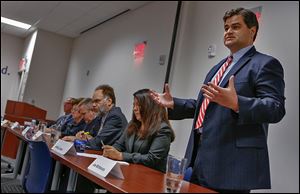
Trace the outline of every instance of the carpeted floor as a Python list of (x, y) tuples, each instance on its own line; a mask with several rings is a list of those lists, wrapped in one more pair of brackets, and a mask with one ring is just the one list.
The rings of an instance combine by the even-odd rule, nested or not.
[(5, 180), (5, 182), (3, 182), (3, 178), (1, 178), (1, 193), (25, 193), (25, 192), (22, 187), (20, 181), (16, 179)]
[[(25, 193), (25, 192), (22, 187), (20, 180), (8, 178), (2, 178), (1, 176), (1, 193)], [(9, 172), (13, 170), (12, 168), (8, 168), (8, 167), (7, 163), (1, 161), (1, 174), (3, 174)]]

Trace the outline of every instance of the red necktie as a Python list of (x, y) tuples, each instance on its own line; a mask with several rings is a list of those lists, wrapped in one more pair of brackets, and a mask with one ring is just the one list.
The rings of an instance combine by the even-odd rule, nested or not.
[[(206, 98), (205, 98), (202, 103), (200, 109), (199, 113), (195, 127), (195, 129), (198, 129), (202, 127), (202, 125), (204, 118), (206, 110), (210, 102), (210, 100)], [(228, 57), (226, 61), (221, 67), (217, 73), (215, 77), (212, 82), (213, 84), (218, 85), (224, 73), (230, 64), (231, 64), (232, 60), (233, 57), (231, 56), (229, 57)]]

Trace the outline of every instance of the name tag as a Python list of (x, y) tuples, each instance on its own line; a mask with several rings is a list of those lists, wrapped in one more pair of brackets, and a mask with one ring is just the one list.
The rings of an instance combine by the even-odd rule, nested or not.
[(32, 127), (28, 126), (22, 131), (22, 135), (24, 136), (31, 128)]
[(73, 143), (74, 142), (69, 142), (59, 139), (51, 149), (59, 154), (64, 155), (67, 153), (69, 154), (76, 155), (76, 151), (74, 146)]
[(36, 140), (41, 138), (43, 133), (44, 132), (38, 131), (37, 132), (32, 138), (32, 140)]
[(124, 179), (124, 176), (120, 167), (120, 165), (118, 162), (102, 156), (98, 156), (98, 158), (92, 162), (88, 168), (88, 170), (97, 175), (99, 175), (103, 177), (105, 177), (110, 173), (115, 176), (121, 179)]
[(9, 122), (8, 120), (5, 120), (1, 121), (1, 126), (3, 126)]
[(15, 128), (19, 127), (19, 123), (17, 122), (15, 122), (11, 127), (11, 129), (15, 129)]

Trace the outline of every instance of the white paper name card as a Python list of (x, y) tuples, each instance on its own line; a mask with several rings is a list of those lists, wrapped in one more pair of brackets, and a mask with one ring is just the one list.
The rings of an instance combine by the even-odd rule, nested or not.
[(73, 142), (70, 142), (64, 141), (60, 139), (58, 139), (58, 140), (55, 144), (51, 149), (58, 153), (58, 154), (65, 155), (66, 153), (74, 155), (76, 154), (75, 146), (74, 148)]
[(8, 123), (10, 122), (8, 120), (4, 120), (2, 121), (1, 122), (1, 126), (3, 126)]
[(115, 176), (121, 179), (124, 179), (124, 176), (120, 167), (120, 164), (116, 161), (106, 158), (102, 156), (100, 156), (93, 162), (92, 162), (88, 168), (88, 170), (92, 171), (94, 173), (103, 177), (105, 177), (110, 173)]
[(44, 132), (38, 131), (37, 132), (32, 138), (32, 140), (37, 140), (41, 138), (43, 133)]
[(31, 128), (32, 127), (28, 126), (22, 131), (22, 135), (25, 136), (25, 135)]
[(20, 125), (18, 124), (20, 123), (16, 122), (12, 124), (14, 125), (11, 126), (11, 129), (14, 129), (18, 127)]

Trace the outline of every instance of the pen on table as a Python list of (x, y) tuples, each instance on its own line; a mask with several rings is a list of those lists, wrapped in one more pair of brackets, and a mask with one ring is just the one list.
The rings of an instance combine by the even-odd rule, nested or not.
[(101, 141), (102, 146), (103, 148), (104, 144), (102, 140)]

